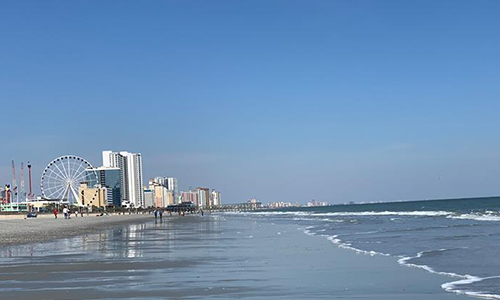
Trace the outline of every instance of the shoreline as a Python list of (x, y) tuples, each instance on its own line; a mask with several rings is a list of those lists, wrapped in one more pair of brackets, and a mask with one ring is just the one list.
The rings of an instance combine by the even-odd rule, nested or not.
[[(123, 214), (121, 215), (115, 214), (107, 216), (97, 216), (93, 213), (83, 217), (76, 217), (72, 216), (71, 219), (65, 219), (61, 214), (56, 220), (53, 215), (45, 214), (40, 217), (30, 219), (22, 218), (0, 219), (0, 247), (5, 247), (26, 244), (51, 242), (60, 239), (83, 235), (99, 233), (100, 231), (123, 225), (146, 222), (147, 220), (154, 221), (153, 215), (149, 214)], [(166, 216), (164, 220), (169, 219)]]
[[(162, 299), (166, 298), (185, 299), (283, 299), (284, 294), (289, 299), (359, 299), (382, 300), (392, 299), (431, 300), (454, 300), (471, 298), (444, 291), (441, 287), (449, 278), (414, 268), (403, 267), (390, 257), (364, 255), (340, 248), (324, 237), (307, 235), (301, 226), (247, 217), (218, 214), (193, 217), (165, 217), (163, 222), (155, 222), (152, 214), (105, 217), (89, 217), (67, 220), (41, 219), (36, 223), (32, 220), (0, 221), (0, 225), (15, 223), (24, 224), (18, 230), (25, 231), (36, 227), (35, 234), (44, 230), (43, 226), (63, 228), (69, 223), (68, 231), (75, 233), (73, 237), (56, 236), (61, 240), (49, 239), (44, 242), (28, 241), (33, 246), (15, 245), (10, 248), (0, 247), (0, 293), (12, 299), (26, 300), (36, 298), (42, 300), (64, 299), (68, 300), (91, 299)], [(68, 294), (61, 286), (73, 291)], [(43, 236), (51, 236), (55, 229)]]

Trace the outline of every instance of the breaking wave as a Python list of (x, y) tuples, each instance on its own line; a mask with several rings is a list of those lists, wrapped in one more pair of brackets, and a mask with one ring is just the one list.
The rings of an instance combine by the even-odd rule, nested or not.
[[(442, 284), (441, 288), (447, 292), (487, 299), (500, 299), (500, 275), (497, 277), (500, 263), (496, 263), (496, 257), (490, 256), (496, 251), (484, 252), (484, 256), (476, 255), (478, 249), (495, 247), (500, 241), (500, 237), (491, 237), (499, 231), (496, 222), (500, 222), (500, 206), (489, 209), (482, 207), (460, 206), (463, 202), (452, 202), (437, 206), (433, 211), (427, 203), (409, 208), (405, 203), (380, 206), (373, 205), (363, 211), (336, 211), (343, 208), (336, 207), (298, 210), (283, 210), (235, 213), (259, 217), (269, 217), (275, 220), (292, 221), (307, 235), (322, 236), (340, 248), (371, 256), (387, 256), (394, 257), (400, 265), (424, 270), (430, 273), (442, 275), (453, 279), (452, 281)], [(492, 262), (492, 265), (483, 265), (487, 261)], [(461, 251), (451, 252), (458, 249)]]
[[(286, 216), (311, 217), (338, 217), (361, 216), (404, 216), (427, 217), (444, 217), (452, 219), (499, 222), (500, 220), (500, 212), (468, 213), (460, 213), (445, 211), (373, 211), (351, 212), (331, 212), (321, 213), (315, 212), (293, 211), (261, 211), (259, 212), (227, 212), (224, 214), (235, 214), (273, 216)], [(335, 222), (341, 222), (343, 221), (324, 219), (324, 221)]]

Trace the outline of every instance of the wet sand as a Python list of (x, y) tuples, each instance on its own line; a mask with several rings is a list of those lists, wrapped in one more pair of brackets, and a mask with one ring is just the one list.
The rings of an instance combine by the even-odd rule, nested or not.
[(279, 224), (247, 217), (220, 215), (206, 215), (168, 218), (163, 222), (148, 220), (139, 224), (123, 225), (94, 234), (82, 235), (46, 243), (20, 245), (0, 248), (0, 294), (3, 299), (205, 299), (371, 299), (379, 300), (386, 299), (438, 300), (471, 299), (442, 291), (439, 285), (451, 279), (421, 270), (399, 266), (394, 258), (388, 257), (373, 257), (338, 248), (326, 239), (318, 236), (308, 236), (293, 225)]

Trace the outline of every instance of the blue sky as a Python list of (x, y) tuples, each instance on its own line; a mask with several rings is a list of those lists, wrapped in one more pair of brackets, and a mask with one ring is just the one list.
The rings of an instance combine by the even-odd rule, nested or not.
[(179, 177), (181, 188), (206, 186), (222, 190), (224, 202), (243, 202), (254, 196), (263, 201), (307, 201), (313, 199), (332, 202), (393, 200), (500, 195), (500, 39), (499, 1), (178, 1), (0, 1), (0, 126), (4, 137), (0, 154), (0, 182), (10, 182), (10, 160), (33, 162), (36, 183), (46, 164), (59, 155), (68, 154), (80, 155), (98, 166), (102, 149), (125, 150), (143, 153), (144, 178), (169, 175)]

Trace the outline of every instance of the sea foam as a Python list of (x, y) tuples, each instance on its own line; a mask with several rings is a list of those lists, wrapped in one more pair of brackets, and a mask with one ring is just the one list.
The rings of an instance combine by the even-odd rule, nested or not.
[[(363, 216), (370, 217), (383, 217), (388, 216), (390, 221), (403, 220), (407, 217), (421, 218), (432, 218), (436, 220), (467, 220), (481, 222), (500, 222), (500, 212), (488, 210), (477, 212), (462, 213), (443, 210), (429, 211), (394, 211), (388, 210), (386, 211), (335, 212), (307, 211), (276, 211), (256, 212), (244, 213), (250, 215), (264, 216), (289, 217), (295, 221), (345, 222), (345, 224), (349, 224), (349, 217), (359, 217), (355, 219), (361, 220)], [(430, 266), (423, 264), (414, 263), (412, 260), (420, 258), (427, 253), (438, 251), (446, 251), (454, 249), (441, 249), (429, 251), (422, 251), (413, 256), (397, 256), (379, 252), (359, 249), (353, 246), (351, 242), (343, 241), (338, 234), (332, 235), (326, 235), (325, 230), (322, 226), (318, 227), (309, 226), (301, 228), (306, 235), (317, 235), (325, 237), (340, 248), (351, 250), (355, 252), (372, 256), (378, 255), (387, 256), (393, 256), (398, 259), (398, 263), (404, 266), (422, 269), (428, 272), (449, 277), (455, 280), (441, 285), (444, 291), (486, 299), (500, 299), (500, 295), (470, 286), (475, 283), (491, 279), (499, 279), (500, 276), (480, 277), (467, 274), (464, 275), (451, 272), (444, 272), (434, 269)], [(359, 232), (350, 233), (355, 235), (377, 233), (377, 231)]]
[[(446, 211), (372, 211), (350, 212), (328, 212), (324, 213), (314, 212), (280, 211), (267, 211), (265, 212), (246, 212), (242, 213), (232, 212), (227, 212), (227, 214), (261, 215), (266, 216), (287, 216), (287, 215), (299, 217), (305, 217), (301, 220), (311, 220), (306, 217), (312, 218), (323, 217), (338, 217), (361, 216), (404, 216), (427, 217), (445, 217), (451, 219), (471, 220), (480, 221), (489, 221), (500, 222), (500, 214), (497, 212), (473, 213), (467, 213), (463, 214)], [(323, 219), (323, 221), (332, 222), (343, 222), (343, 220)]]
[(440, 250), (428, 251), (423, 251), (419, 252), (416, 256), (412, 257), (403, 257), (398, 260), (399, 264), (409, 267), (419, 268), (427, 271), (434, 274), (437, 274), (459, 279), (459, 280), (446, 283), (442, 284), (441, 286), (445, 291), (454, 293), (459, 294), (472, 296), (485, 299), (500, 299), (500, 295), (490, 294), (486, 292), (465, 290), (466, 289), (460, 289), (460, 286), (462, 286), (482, 281), (487, 279), (500, 278), (500, 276), (496, 276), (481, 278), (476, 276), (470, 275), (463, 275), (450, 272), (443, 272), (434, 270), (431, 266), (415, 264), (408, 262), (413, 259), (420, 258), (426, 253), (438, 251), (447, 251), (451, 249), (438, 249)]

